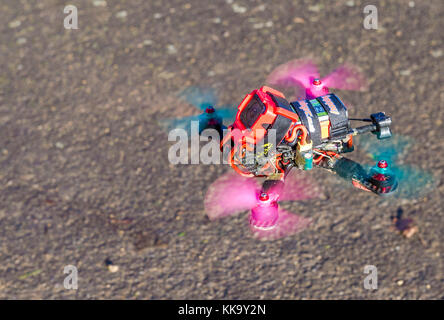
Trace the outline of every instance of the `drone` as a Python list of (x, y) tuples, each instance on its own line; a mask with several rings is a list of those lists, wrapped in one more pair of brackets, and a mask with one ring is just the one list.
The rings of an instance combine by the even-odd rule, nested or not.
[[(347, 107), (337, 95), (330, 92), (330, 87), (345, 90), (360, 90), (365, 87), (365, 82), (357, 69), (348, 65), (343, 65), (324, 78), (320, 78), (316, 65), (309, 59), (300, 59), (291, 61), (276, 68), (267, 79), (270, 86), (263, 86), (248, 93), (236, 109), (215, 107), (214, 97), (206, 93), (193, 91), (187, 98), (203, 110), (202, 114), (193, 118), (199, 121), (199, 134), (208, 129), (216, 130), (220, 137), (220, 149), (224, 157), (235, 172), (221, 177), (210, 186), (205, 198), (205, 210), (209, 218), (213, 220), (246, 210), (250, 210), (249, 221), (250, 229), (257, 238), (267, 240), (275, 240), (299, 232), (309, 225), (311, 220), (286, 211), (279, 206), (279, 201), (309, 199), (320, 195), (311, 182), (293, 173), (297, 169), (304, 171), (310, 171), (317, 167), (327, 170), (340, 176), (356, 188), (384, 197), (395, 194), (399, 184), (396, 174), (391, 170), (389, 162), (393, 159), (379, 159), (376, 165), (368, 169), (343, 155), (354, 151), (353, 137), (371, 132), (379, 141), (392, 138), (391, 124), (392, 118), (383, 112), (372, 113), (368, 118), (359, 119), (349, 118)], [(296, 100), (289, 101), (284, 94), (271, 86), (294, 89)], [(222, 121), (230, 115), (234, 115), (234, 121), (226, 127)], [(351, 127), (351, 121), (362, 121), (368, 124), (356, 127)]]

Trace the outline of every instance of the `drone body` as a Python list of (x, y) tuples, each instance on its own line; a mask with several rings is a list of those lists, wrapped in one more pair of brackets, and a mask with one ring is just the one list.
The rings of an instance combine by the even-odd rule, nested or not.
[[(267, 78), (267, 82), (274, 86), (294, 89), (296, 100), (290, 101), (279, 91), (267, 86), (254, 90), (245, 97), (236, 109), (214, 107), (216, 100), (212, 91), (201, 91), (195, 88), (184, 95), (187, 101), (199, 107), (203, 112), (199, 117), (194, 116), (177, 120), (182, 124), (187, 124), (192, 120), (199, 120), (199, 134), (206, 129), (214, 129), (219, 133), (221, 152), (236, 173), (225, 175), (213, 182), (208, 191), (205, 200), (205, 210), (210, 219), (216, 219), (250, 209), (249, 224), (254, 235), (261, 239), (275, 239), (290, 235), (304, 229), (311, 220), (288, 212), (279, 207), (278, 201), (290, 201), (310, 199), (321, 195), (307, 179), (295, 177), (296, 170), (309, 171), (316, 167), (328, 170), (350, 182), (354, 187), (383, 196), (393, 194), (398, 188), (398, 179), (388, 165), (392, 158), (382, 160), (369, 170), (342, 155), (354, 151), (353, 136), (371, 132), (380, 140), (391, 137), (391, 118), (381, 112), (373, 114), (367, 119), (349, 119), (346, 106), (337, 95), (330, 93), (329, 88), (335, 88), (345, 90), (359, 90), (365, 87), (365, 82), (357, 69), (349, 65), (340, 66), (324, 78), (320, 78), (316, 65), (309, 59), (292, 60), (276, 68)], [(371, 123), (354, 129), (351, 127), (350, 120), (360, 120)], [(235, 121), (226, 128), (222, 121), (235, 114)], [(257, 180), (261, 180), (261, 186), (257, 185)]]
[(283, 94), (269, 87), (265, 86), (251, 92), (246, 96), (239, 106), (235, 122), (229, 126), (221, 144), (222, 151), (229, 150), (228, 161), (235, 171), (246, 177), (265, 177), (275, 180), (284, 180), (287, 173), (294, 167), (304, 170), (311, 170), (313, 166), (317, 166), (329, 169), (343, 176), (348, 174), (345, 170), (352, 171), (349, 175), (356, 187), (359, 183), (361, 188), (379, 194), (386, 194), (396, 190), (396, 182), (392, 179), (392, 185), (382, 185), (375, 181), (385, 181), (382, 176), (389, 173), (388, 164), (382, 162), (378, 178), (374, 179), (363, 174), (364, 170), (358, 164), (352, 165), (350, 160), (344, 160), (341, 154), (353, 151), (353, 136), (367, 132), (373, 132), (381, 139), (389, 138), (391, 134), (390, 127), (391, 119), (382, 113), (372, 114), (368, 120), (373, 124), (351, 129), (347, 109), (340, 99), (334, 94), (328, 94), (316, 98), (288, 102)]
[[(386, 161), (379, 161), (378, 165), (368, 172), (359, 164), (342, 156), (341, 154), (353, 151), (353, 136), (367, 132), (374, 132), (379, 139), (389, 138), (391, 134), (390, 127), (391, 119), (382, 113), (372, 114), (368, 120), (371, 124), (353, 129), (350, 126), (347, 109), (340, 99), (323, 87), (324, 96), (288, 102), (282, 93), (264, 85), (247, 95), (239, 105), (234, 123), (228, 127), (221, 141), (221, 149), (231, 166), (237, 173), (246, 178), (259, 177), (265, 178), (261, 189), (255, 192), (255, 201), (251, 208), (250, 225), (256, 234), (269, 238), (270, 232), (275, 235), (274, 229), (279, 225), (277, 237), (298, 231), (305, 222), (298, 217), (280, 210), (278, 205), (288, 173), (294, 168), (308, 171), (315, 167), (320, 167), (334, 172), (351, 182), (355, 187), (381, 195), (389, 195), (397, 189), (397, 179), (390, 171)], [(222, 133), (222, 122), (217, 122), (220, 128), (214, 127), (214, 121), (211, 127)], [(287, 222), (298, 218), (299, 223)], [(319, 79), (314, 81), (319, 84)]]
[[(335, 94), (328, 93), (328, 89), (324, 87), (321, 91), (326, 94), (319, 97), (288, 102), (282, 93), (264, 85), (247, 95), (239, 105), (234, 123), (227, 128), (226, 133), (221, 140), (221, 149), (228, 158), (228, 162), (237, 173), (247, 178), (258, 177), (266, 178), (260, 191), (256, 193), (257, 201), (251, 209), (250, 225), (259, 232), (265, 232), (281, 224), (280, 219), (289, 216), (280, 214), (278, 203), (288, 173), (294, 168), (308, 171), (315, 167), (321, 167), (334, 172), (351, 182), (355, 187), (381, 195), (389, 195), (397, 189), (397, 178), (390, 172), (386, 161), (380, 161), (377, 166), (368, 172), (359, 164), (342, 156), (341, 154), (353, 151), (353, 136), (367, 132), (374, 132), (380, 140), (391, 137), (390, 125), (392, 120), (383, 113), (372, 114), (368, 120), (371, 124), (353, 129), (350, 125), (347, 108)], [(222, 133), (222, 125), (219, 121), (220, 128), (215, 128)], [(320, 85), (320, 80), (314, 79), (315, 84)]]

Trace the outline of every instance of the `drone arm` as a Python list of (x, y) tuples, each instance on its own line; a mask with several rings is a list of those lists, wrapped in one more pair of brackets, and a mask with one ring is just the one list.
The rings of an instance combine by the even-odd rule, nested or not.
[(354, 180), (363, 181), (367, 175), (365, 169), (358, 163), (345, 157), (339, 157), (334, 163), (330, 169), (337, 174), (342, 178), (346, 180), (350, 181)]
[(382, 174), (379, 172), (374, 172), (372, 168), (369, 173), (358, 163), (345, 157), (339, 156), (333, 162), (329, 162), (327, 168), (334, 172), (347, 181), (350, 181), (354, 187), (368, 191), (370, 191), (378, 195), (386, 195), (390, 194), (396, 190), (398, 185), (396, 177), (390, 174)]
[(261, 193), (267, 193), (271, 191), (275, 192), (275, 193), (279, 194), (281, 193), (283, 189), (284, 183), (283, 179), (278, 179), (268, 178), (262, 183)]

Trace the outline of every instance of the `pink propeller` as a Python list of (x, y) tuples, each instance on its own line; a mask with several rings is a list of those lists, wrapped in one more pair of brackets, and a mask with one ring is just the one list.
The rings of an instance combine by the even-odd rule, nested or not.
[(255, 180), (242, 177), (242, 176), (234, 172), (230, 172), (220, 177), (210, 185), (205, 197), (204, 204), (206, 213), (211, 220), (217, 219), (236, 214), (254, 207), (257, 201), (257, 194), (259, 191), (259, 187)]
[(261, 189), (253, 178), (245, 178), (235, 173), (227, 173), (215, 181), (208, 189), (205, 199), (205, 210), (209, 218), (212, 220), (236, 214), (246, 210), (251, 210), (249, 221), (251, 230), (255, 238), (263, 240), (273, 240), (294, 234), (303, 230), (310, 224), (311, 220), (289, 212), (283, 209), (279, 208), (277, 201), (285, 201), (304, 200), (312, 198), (319, 197), (321, 193), (307, 177), (292, 172), (286, 177), (283, 189), (272, 188), (265, 193), (261, 193)]
[(308, 227), (312, 220), (312, 219), (303, 217), (289, 212), (282, 208), (278, 208), (277, 220), (274, 227), (268, 228), (259, 228), (255, 226), (250, 222), (250, 229), (253, 234), (255, 238), (262, 240), (274, 240), (298, 233)]
[(347, 64), (343, 64), (326, 76), (321, 79), (317, 66), (310, 58), (292, 60), (279, 66), (271, 72), (267, 78), (267, 82), (272, 85), (283, 87), (292, 88), (295, 90), (295, 95), (296, 99), (312, 99), (329, 93), (329, 88), (358, 91), (365, 90), (367, 86), (364, 78), (357, 67)]
[(367, 85), (366, 81), (364, 77), (357, 67), (349, 64), (343, 64), (337, 68), (332, 72), (321, 80), (327, 88), (334, 88), (342, 90), (359, 91), (363, 91), (367, 89)]

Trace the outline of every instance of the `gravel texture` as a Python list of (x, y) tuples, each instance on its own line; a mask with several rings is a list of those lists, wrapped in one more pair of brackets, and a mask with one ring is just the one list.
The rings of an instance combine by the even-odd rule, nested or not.
[[(301, 1), (193, 0), (69, 1), (78, 8), (78, 30), (65, 30), (63, 26), (65, 0), (3, 0), (0, 6), (0, 299), (410, 299), (444, 299), (443, 190), (444, 147), (443, 132), (443, 1), (373, 1), (379, 12), (379, 30), (363, 29), (365, 1)], [(369, 92), (337, 92), (352, 105), (350, 116), (361, 117), (384, 110), (394, 118), (393, 130), (417, 141), (403, 161), (433, 173), (437, 188), (420, 199), (383, 201), (375, 196), (347, 187), (327, 172), (315, 171), (310, 174), (321, 182), (326, 198), (283, 205), (286, 209), (314, 218), (314, 223), (301, 234), (273, 242), (257, 242), (249, 236), (246, 213), (212, 223), (204, 215), (203, 198), (208, 185), (229, 168), (215, 165), (170, 165), (167, 159), (169, 143), (156, 121), (166, 117), (196, 114), (195, 110), (178, 99), (175, 94), (188, 85), (207, 85), (217, 89), (223, 103), (239, 103), (246, 93), (264, 84), (265, 78), (274, 67), (289, 60), (309, 56), (317, 59), (323, 75), (344, 61), (360, 66), (369, 80)], [(390, 229), (390, 217), (399, 210), (417, 222), (422, 242), (415, 236), (408, 240)], [(63, 286), (65, 265), (77, 266), (79, 274), (78, 290), (66, 290)], [(379, 278), (377, 291), (363, 288), (365, 265), (376, 265)], [(369, 159), (358, 150), (351, 158), (362, 161)]]

